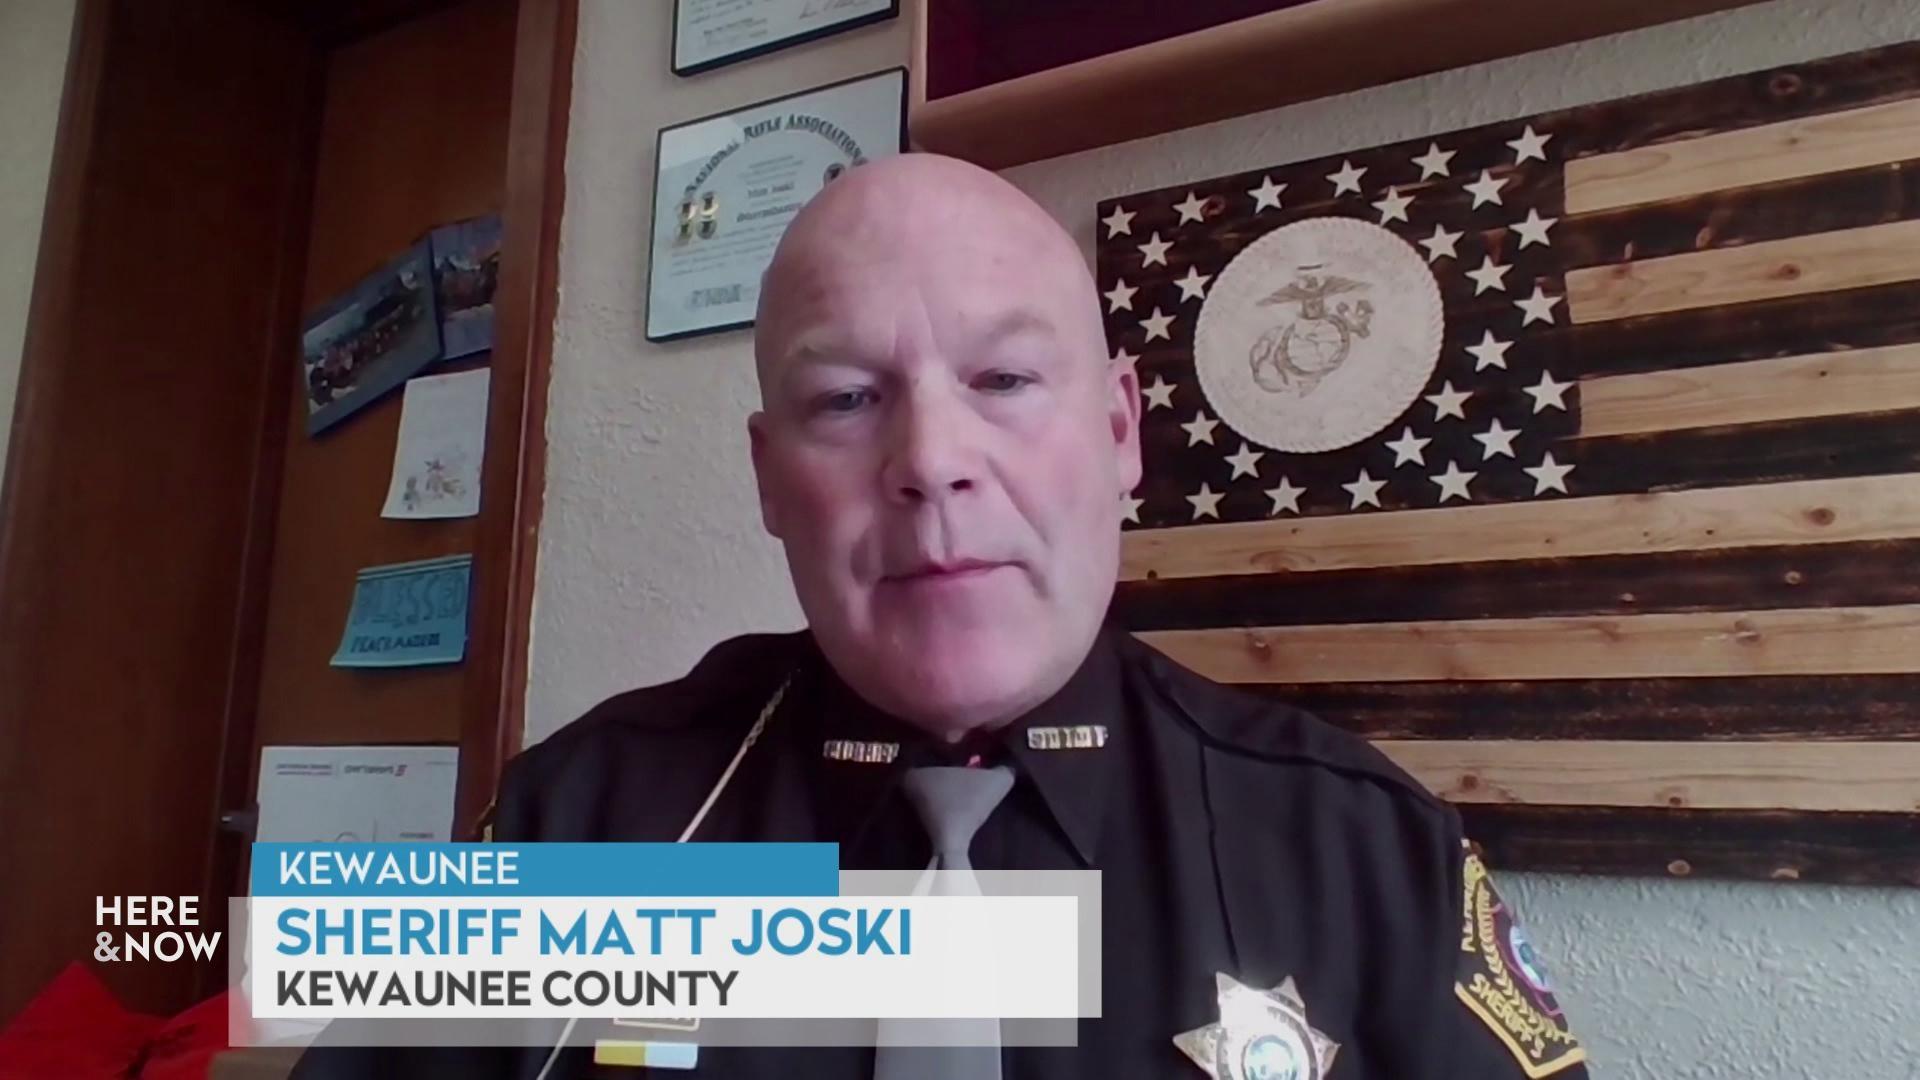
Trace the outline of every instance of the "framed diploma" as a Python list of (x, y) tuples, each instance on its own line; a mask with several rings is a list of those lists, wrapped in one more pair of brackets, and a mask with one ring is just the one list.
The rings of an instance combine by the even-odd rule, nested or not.
[(655, 342), (752, 325), (761, 277), (788, 223), (814, 194), (849, 168), (904, 150), (906, 71), (896, 68), (663, 129), (658, 136), (649, 265), (646, 338)]
[(899, 13), (899, 0), (675, 0), (672, 69), (676, 75), (688, 76), (844, 31), (893, 18)]

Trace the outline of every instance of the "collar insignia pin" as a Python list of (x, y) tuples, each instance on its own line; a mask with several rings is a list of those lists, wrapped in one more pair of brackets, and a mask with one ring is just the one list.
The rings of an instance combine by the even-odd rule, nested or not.
[(1214, 1080), (1324, 1080), (1340, 1045), (1309, 1024), (1304, 1003), (1291, 976), (1270, 990), (1255, 989), (1222, 972), (1216, 974), (1220, 1021), (1174, 1036), (1174, 1044)]
[(1096, 749), (1104, 748), (1108, 740), (1108, 728), (1104, 725), (1086, 725), (1030, 727), (1026, 733), (1028, 748), (1046, 751)]
[(832, 761), (868, 764), (890, 764), (898, 757), (899, 743), (855, 740), (836, 739), (824, 741), (821, 756)]

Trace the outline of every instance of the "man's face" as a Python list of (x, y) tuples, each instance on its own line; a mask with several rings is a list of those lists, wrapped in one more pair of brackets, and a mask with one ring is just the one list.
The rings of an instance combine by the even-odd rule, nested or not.
[[(929, 194), (905, 171), (849, 192), (802, 224), (819, 236), (792, 237), (766, 286), (771, 292), (757, 331), (765, 410), (750, 421), (753, 455), (767, 527), (785, 546), (796, 590), (817, 639), (842, 677), (872, 703), (923, 727), (950, 734), (1011, 719), (1056, 691), (1082, 660), (1109, 603), (1117, 571), (1120, 497), (1139, 482), (1137, 382), (1132, 370), (1108, 364), (1091, 284), (1064, 234), (1034, 239), (1036, 207), (995, 208), (1013, 195), (981, 180)], [(865, 181), (862, 169), (835, 184)]]

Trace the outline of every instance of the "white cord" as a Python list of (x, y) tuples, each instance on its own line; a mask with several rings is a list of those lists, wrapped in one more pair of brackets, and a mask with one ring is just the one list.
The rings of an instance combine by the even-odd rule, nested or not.
[[(701, 805), (674, 843), (685, 843), (689, 841), (731, 780), (745, 756), (762, 734), (771, 717), (783, 699), (793, 679), (788, 676), (763, 708), (731, 760)], [(569, 1017), (535, 1080), (547, 1080), (560, 1054), (572, 1035), (578, 1023), (578, 1017)]]
[(574, 1031), (578, 1021), (578, 1017), (569, 1017), (558, 1040), (552, 1048), (545, 1062), (537, 1075), (535, 1080), (547, 1080), (552, 1069), (556, 1062), (559, 1055)]
[(771, 717), (783, 699), (792, 680), (790, 675), (781, 685), (763, 708), (730, 762), (706, 797), (704, 801), (678, 838), (675, 843), (688, 842), (731, 780), (744, 757), (761, 736)]

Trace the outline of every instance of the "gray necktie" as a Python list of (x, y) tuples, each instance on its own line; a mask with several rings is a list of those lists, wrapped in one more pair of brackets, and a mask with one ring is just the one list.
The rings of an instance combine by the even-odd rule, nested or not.
[[(932, 841), (933, 857), (927, 870), (951, 872), (932, 876), (932, 895), (978, 895), (978, 883), (974, 877), (968, 849), (979, 828), (1010, 790), (1014, 779), (1008, 768), (925, 767), (908, 770), (902, 787)], [(947, 1020), (880, 1020), (878, 1031), (874, 1080), (997, 1080), (1001, 1076), (998, 1020), (951, 1019)], [(973, 1043), (977, 1045), (924, 1045), (944, 1041)]]

